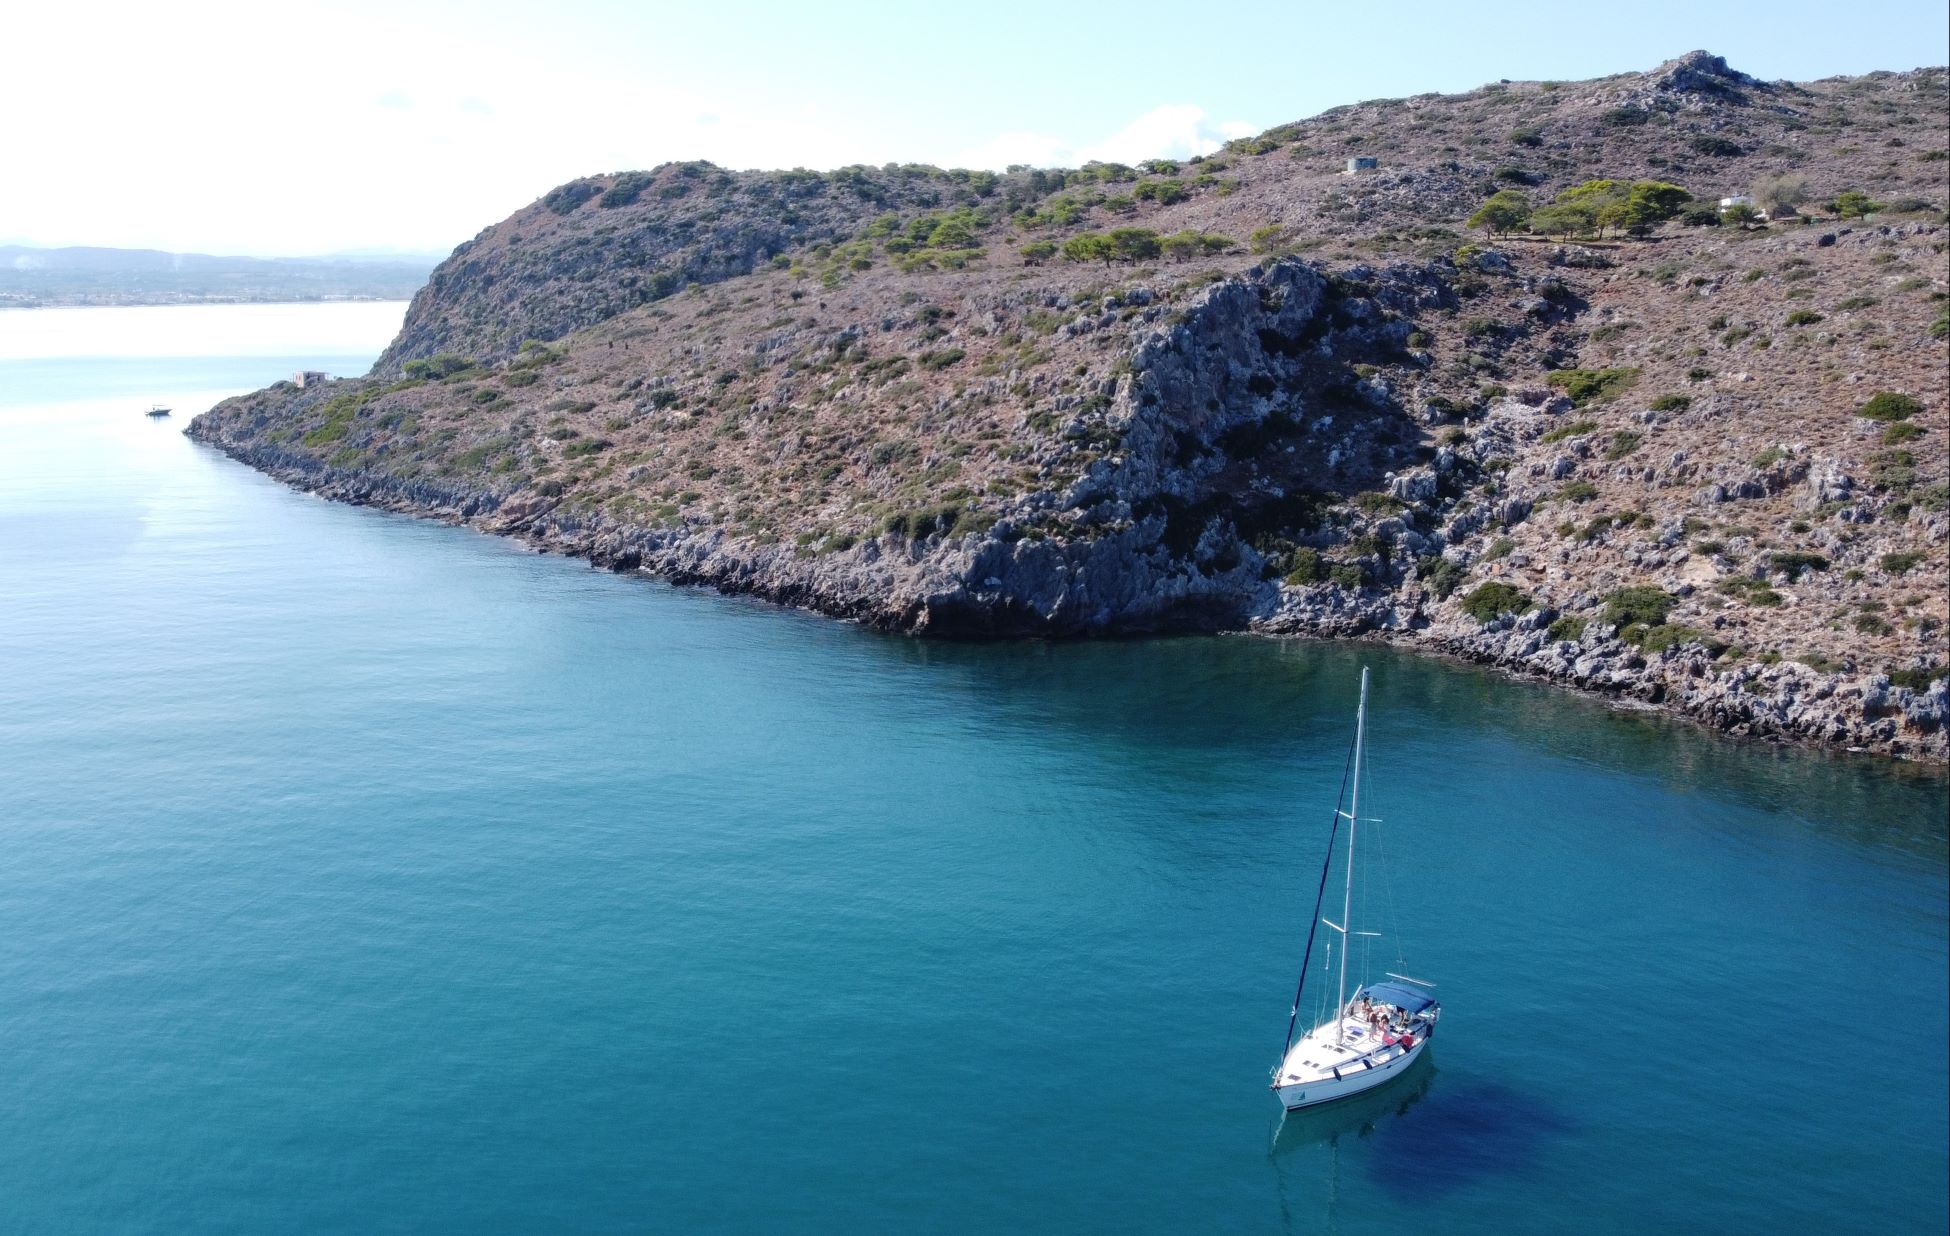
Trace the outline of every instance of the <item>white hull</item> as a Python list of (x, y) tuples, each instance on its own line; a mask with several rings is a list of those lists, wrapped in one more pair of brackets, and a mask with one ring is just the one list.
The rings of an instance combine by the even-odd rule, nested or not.
[(1427, 1035), (1418, 1035), (1412, 1047), (1384, 1046), (1364, 1053), (1358, 1049), (1346, 1049), (1341, 1058), (1312, 1068), (1301, 1062), (1303, 1057), (1317, 1058), (1337, 1050), (1333, 1045), (1333, 1025), (1329, 1023), (1294, 1044), (1281, 1068), (1273, 1090), (1288, 1112), (1346, 1098), (1372, 1089), (1408, 1072), (1427, 1046)]

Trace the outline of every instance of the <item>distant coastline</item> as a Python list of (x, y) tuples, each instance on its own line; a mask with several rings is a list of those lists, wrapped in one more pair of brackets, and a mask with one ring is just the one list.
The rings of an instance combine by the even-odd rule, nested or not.
[(438, 258), (430, 254), (345, 255), (287, 258), (239, 257), (91, 247), (50, 248), (10, 245), (0, 247), (0, 308), (97, 307), (214, 304), (314, 303), (408, 300), (424, 285)]

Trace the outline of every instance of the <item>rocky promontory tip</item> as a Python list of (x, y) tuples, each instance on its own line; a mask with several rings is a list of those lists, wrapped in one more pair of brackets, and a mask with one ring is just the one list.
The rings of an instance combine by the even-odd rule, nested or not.
[(442, 265), (371, 377), (230, 399), (192, 424), (192, 435), (293, 483), (333, 497), (462, 522), (619, 568), (754, 594), (891, 629), (959, 638), (1206, 630), (1387, 638), (1675, 711), (1731, 731), (1945, 759), (1947, 706), (1944, 271), (1942, 69), (1795, 85), (1756, 82), (1703, 52), (1646, 73), (1588, 83), (1500, 83), (1466, 95), (1359, 104), (1276, 129), (1199, 160), (987, 173), (915, 165), (749, 174), (690, 163), (571, 182), (483, 234)]

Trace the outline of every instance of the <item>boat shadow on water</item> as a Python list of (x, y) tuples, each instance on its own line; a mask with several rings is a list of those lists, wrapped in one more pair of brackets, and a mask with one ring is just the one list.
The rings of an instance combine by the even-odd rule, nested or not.
[[(1575, 1130), (1573, 1122), (1547, 1102), (1497, 1082), (1442, 1074), (1427, 1055), (1407, 1075), (1372, 1092), (1321, 1107), (1288, 1113), (1278, 1128), (1271, 1151), (1284, 1196), (1290, 1183), (1314, 1195), (1324, 1186), (1330, 1198), (1339, 1194), (1343, 1152), (1357, 1151), (1360, 1169), (1375, 1186), (1402, 1203), (1434, 1203), (1491, 1178), (1522, 1175), (1550, 1143)], [(1286, 1178), (1308, 1148), (1325, 1149), (1330, 1179), (1318, 1183)]]

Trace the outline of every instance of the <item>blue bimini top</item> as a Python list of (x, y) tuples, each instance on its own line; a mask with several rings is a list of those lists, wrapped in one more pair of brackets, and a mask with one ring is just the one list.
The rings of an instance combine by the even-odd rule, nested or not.
[(1433, 997), (1411, 987), (1391, 982), (1382, 982), (1366, 986), (1361, 993), (1373, 1000), (1400, 1007), (1412, 1016), (1438, 1003)]

